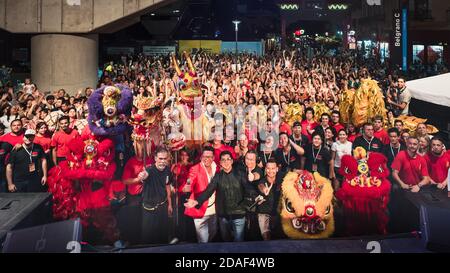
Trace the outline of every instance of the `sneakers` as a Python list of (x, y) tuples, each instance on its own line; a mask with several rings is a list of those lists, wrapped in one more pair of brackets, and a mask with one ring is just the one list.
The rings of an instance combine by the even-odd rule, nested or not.
[(172, 244), (177, 244), (179, 241), (180, 240), (176, 237), (175, 237), (168, 243), (170, 244), (174, 245)]

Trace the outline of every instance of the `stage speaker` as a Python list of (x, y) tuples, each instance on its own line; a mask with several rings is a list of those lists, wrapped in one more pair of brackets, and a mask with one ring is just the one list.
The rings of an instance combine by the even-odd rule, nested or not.
[(431, 251), (442, 252), (450, 252), (450, 209), (440, 208), (441, 207), (426, 206), (422, 205), (420, 208), (420, 220), (421, 236), (424, 244), (427, 249)]
[(4, 243), (2, 252), (5, 253), (81, 253), (81, 247), (80, 243), (82, 234), (82, 227), (79, 218), (77, 219), (59, 222), (18, 230), (8, 232)]
[(0, 245), (4, 241), (6, 234), (10, 231), (16, 230), (47, 224), (52, 222), (52, 213), (51, 194), (47, 193), (0, 193)]

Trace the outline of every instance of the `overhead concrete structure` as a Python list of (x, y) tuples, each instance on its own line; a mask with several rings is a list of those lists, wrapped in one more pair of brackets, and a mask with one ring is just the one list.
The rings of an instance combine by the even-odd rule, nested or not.
[(115, 32), (139, 21), (141, 15), (152, 11), (176, 0), (0, 0), (0, 27), (12, 33), (86, 33), (90, 32), (103, 33)]
[(0, 28), (13, 33), (26, 33), (37, 34), (32, 38), (31, 49), (31, 63), (32, 79), (41, 91), (56, 90), (63, 87), (68, 93), (74, 93), (78, 88), (95, 87), (97, 80), (98, 56), (98, 33), (113, 33), (140, 21), (140, 16), (153, 11), (177, 0), (0, 0)]
[(33, 81), (41, 91), (54, 91), (62, 88), (72, 94), (81, 88), (91, 87), (95, 88), (97, 81), (98, 53), (98, 34), (78, 35), (54, 34), (35, 35), (31, 40), (31, 73)]

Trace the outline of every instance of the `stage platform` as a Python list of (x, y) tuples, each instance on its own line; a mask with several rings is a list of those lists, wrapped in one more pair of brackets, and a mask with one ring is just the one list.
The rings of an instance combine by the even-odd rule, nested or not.
[[(443, 191), (430, 186), (424, 188), (418, 193), (398, 191), (394, 194), (395, 198), (400, 201), (400, 205), (396, 208), (398, 214), (390, 214), (391, 221), (396, 224), (395, 230), (390, 230), (390, 235), (382, 236), (377, 235), (360, 237), (336, 237), (318, 240), (296, 240), (284, 239), (268, 241), (249, 241), (237, 243), (231, 242), (215, 242), (206, 244), (188, 243), (182, 242), (172, 245), (143, 245), (131, 246), (125, 249), (115, 250), (111, 247), (100, 248), (96, 246), (87, 252), (152, 253), (199, 253), (203, 254), (212, 253), (330, 253), (370, 253), (374, 251), (384, 253), (421, 253), (428, 252), (425, 243), (420, 237), (420, 207), (424, 206), (441, 208), (450, 211), (450, 199), (447, 195), (447, 190)], [(0, 194), (0, 239), (9, 231), (47, 223), (51, 199), (50, 194)]]
[(52, 219), (51, 210), (51, 194), (47, 193), (0, 193), (0, 243), (2, 242), (7, 233), (7, 232), (49, 223)]
[(428, 252), (419, 238), (400, 238), (378, 237), (361, 239), (350, 238), (334, 239), (310, 240), (283, 240), (261, 241), (242, 242), (197, 244), (184, 244), (161, 246), (156, 246), (128, 249), (117, 252), (124, 253), (216, 253), (291, 253), (370, 253), (374, 251), (377, 253), (423, 253)]

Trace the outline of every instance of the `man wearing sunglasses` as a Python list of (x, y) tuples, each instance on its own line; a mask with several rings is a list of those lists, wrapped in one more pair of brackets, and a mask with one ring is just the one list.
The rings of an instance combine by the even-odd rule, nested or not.
[(25, 131), (22, 146), (17, 149), (12, 150), (8, 162), (6, 170), (6, 174), (9, 192), (42, 192), (47, 181), (47, 161), (42, 147), (38, 144), (34, 144), (34, 140), (36, 133), (32, 128)]

